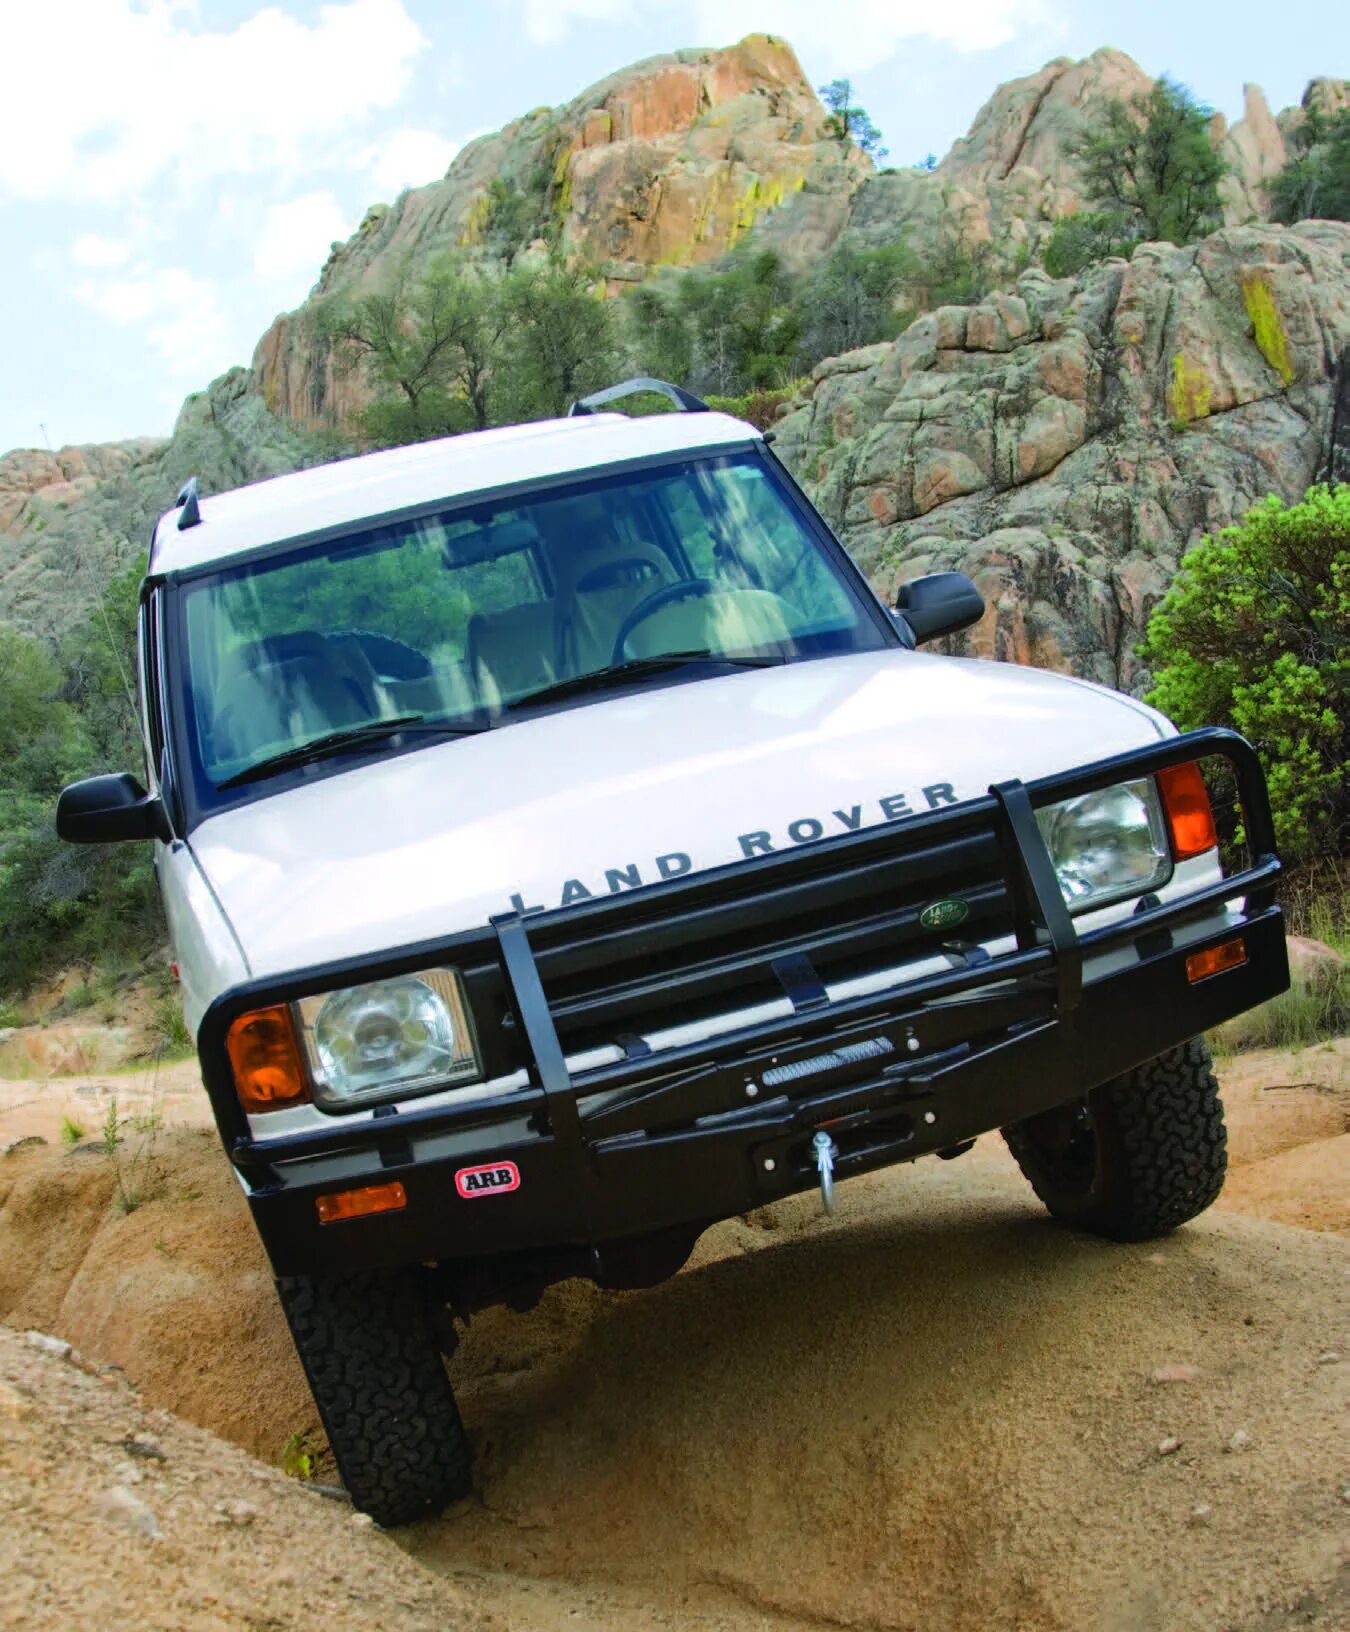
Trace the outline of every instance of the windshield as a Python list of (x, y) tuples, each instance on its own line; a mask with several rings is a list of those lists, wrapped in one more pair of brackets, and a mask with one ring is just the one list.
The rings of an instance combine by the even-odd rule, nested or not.
[(223, 787), (332, 772), (364, 756), (508, 722), (537, 706), (583, 706), (611, 684), (667, 684), (688, 668), (716, 674), (718, 663), (774, 662), (878, 648), (887, 642), (882, 627), (764, 459), (752, 455), (697, 459), (393, 524), (196, 579), (182, 591), (189, 749), (203, 805), (215, 804)]

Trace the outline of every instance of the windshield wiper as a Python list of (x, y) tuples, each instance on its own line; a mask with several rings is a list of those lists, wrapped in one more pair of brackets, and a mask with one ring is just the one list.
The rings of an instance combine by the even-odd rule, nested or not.
[(726, 655), (704, 650), (665, 653), (633, 659), (561, 680), (533, 691), (504, 705), (509, 710), (515, 710), (541, 702), (611, 688), (633, 678), (696, 665), (741, 668), (761, 668), (779, 665), (787, 661), (785, 653), (766, 656), (742, 656)]
[(482, 721), (429, 722), (418, 712), (330, 732), (261, 760), (217, 784), (217, 788), (222, 791), (336, 754), (402, 734), (454, 737), (486, 731), (491, 727)]

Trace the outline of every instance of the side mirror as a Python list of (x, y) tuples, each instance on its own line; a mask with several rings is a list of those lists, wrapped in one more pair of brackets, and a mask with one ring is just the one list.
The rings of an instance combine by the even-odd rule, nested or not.
[(159, 797), (150, 795), (130, 773), (97, 775), (69, 785), (61, 792), (56, 809), (56, 826), (59, 837), (70, 843), (96, 843), (157, 838), (167, 842), (174, 836), (164, 806)]
[(985, 611), (984, 599), (968, 575), (958, 572), (943, 572), (920, 577), (900, 586), (895, 610), (909, 627), (917, 644), (960, 631), (978, 621)]

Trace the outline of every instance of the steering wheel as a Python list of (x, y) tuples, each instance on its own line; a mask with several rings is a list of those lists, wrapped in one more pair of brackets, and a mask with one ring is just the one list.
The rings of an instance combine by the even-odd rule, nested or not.
[(337, 638), (347, 637), (354, 642), (378, 679), (401, 681), (423, 679), (432, 673), (432, 664), (423, 652), (396, 637), (365, 630), (343, 631)]
[(664, 586), (637, 604), (624, 619), (617, 633), (610, 661), (616, 665), (630, 659), (626, 647), (632, 632), (642, 623), (667, 606), (688, 599), (710, 596), (719, 592), (719, 586), (707, 579), (692, 579)]

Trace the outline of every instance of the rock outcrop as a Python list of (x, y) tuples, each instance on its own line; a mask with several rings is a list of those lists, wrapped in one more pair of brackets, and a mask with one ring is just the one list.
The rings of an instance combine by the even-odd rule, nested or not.
[(145, 552), (152, 527), (189, 475), (199, 475), (206, 490), (236, 486), (307, 465), (333, 453), (295, 426), (268, 413), (249, 372), (239, 368), (186, 400), (171, 438), (59, 450), (56, 454), (23, 449), (0, 457), (0, 620), (53, 639), (95, 606), (102, 584)]
[[(1060, 218), (1085, 206), (1073, 147), (1105, 100), (1140, 98), (1155, 82), (1126, 54), (1106, 47), (1077, 62), (1064, 57), (998, 88), (935, 170), (876, 170), (861, 153), (832, 134), (815, 93), (786, 41), (756, 34), (725, 50), (684, 51), (645, 60), (598, 83), (560, 109), (538, 109), (464, 148), (443, 179), (371, 209), (352, 240), (335, 248), (314, 290), (318, 297), (379, 287), (402, 266), (421, 267), (445, 249), (487, 256), (494, 250), (490, 190), (496, 182), (530, 198), (536, 217), (525, 229), (557, 241), (564, 253), (606, 267), (615, 294), (662, 268), (707, 263), (746, 241), (774, 248), (793, 269), (808, 269), (842, 240), (870, 248), (905, 237), (923, 265), (952, 252), (989, 255), (998, 267), (1011, 268), (1033, 257)], [(302, 309), (277, 318), (254, 352), (253, 368), (268, 409), (311, 429), (341, 427), (365, 404), (362, 380), (338, 373)], [(1231, 127), (1216, 115), (1211, 135), (1233, 168), (1225, 184), (1225, 215), (1230, 226), (1268, 218), (1264, 184), (1285, 164), (1288, 136), (1304, 114), (1293, 108), (1273, 118), (1258, 87), (1250, 86), (1243, 118)], [(1313, 81), (1305, 98), (1331, 109), (1346, 95), (1342, 81)]]
[(93, 492), (100, 483), (124, 474), (147, 459), (164, 446), (164, 439), (137, 439), (124, 442), (63, 447), (57, 452), (24, 448), (0, 455), (0, 538), (21, 536), (45, 510), (60, 509)]
[(1204, 533), (1232, 523), (1269, 492), (1297, 499), (1327, 466), (1336, 366), (1350, 339), (1350, 225), (1312, 221), (1293, 228), (1231, 227), (1192, 247), (1141, 245), (1130, 262), (1104, 262), (1076, 280), (1053, 281), (1037, 269), (975, 307), (944, 307), (917, 320), (899, 339), (820, 364), (808, 401), (781, 422), (776, 445), (884, 592), (922, 572), (955, 567), (971, 573), (987, 597), (987, 615), (954, 649), (1069, 671), (1127, 689), (1144, 683), (1133, 649), (1186, 548)]
[[(746, 238), (760, 217), (798, 194), (826, 219), (829, 242), (842, 228), (853, 192), (873, 169), (869, 159), (830, 132), (822, 105), (785, 40), (755, 34), (724, 50), (682, 51), (652, 58), (606, 78), (560, 109), (538, 109), (463, 148), (442, 180), (404, 193), (392, 207), (373, 207), (352, 240), (336, 249), (320, 276), (316, 295), (375, 288), (406, 260), (421, 266), (443, 250), (487, 253), (493, 182), (522, 191), (536, 206), (535, 232), (555, 238), (564, 254), (605, 266), (615, 287), (642, 280), (653, 267), (693, 265), (715, 259)], [(360, 380), (335, 375), (330, 359), (308, 330), (302, 311), (278, 318), (259, 343), (253, 364), (267, 407), (307, 427), (340, 425), (362, 403)]]

